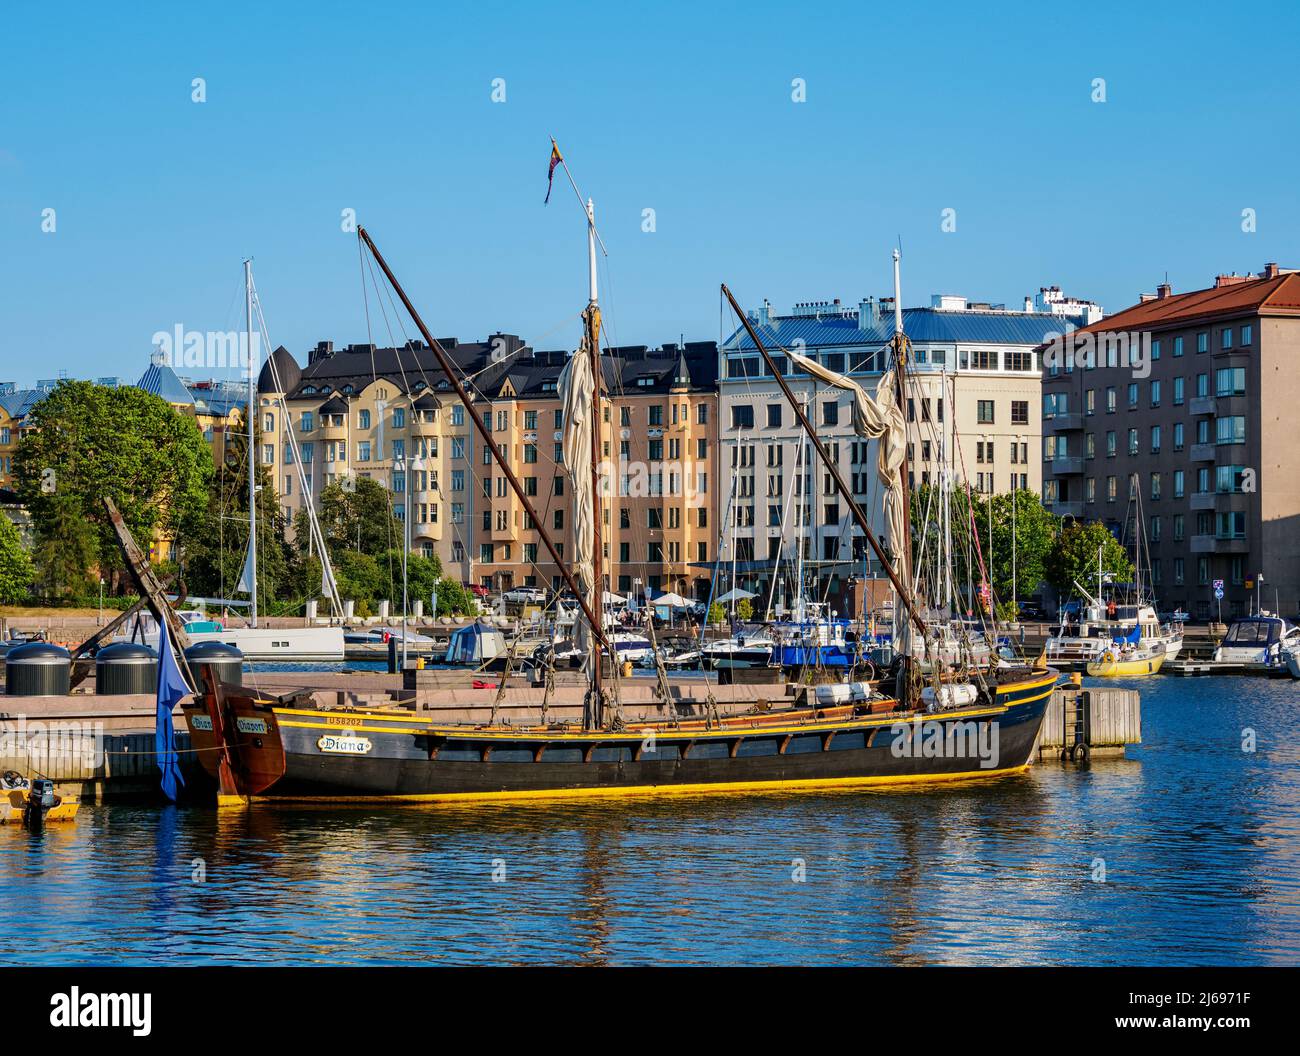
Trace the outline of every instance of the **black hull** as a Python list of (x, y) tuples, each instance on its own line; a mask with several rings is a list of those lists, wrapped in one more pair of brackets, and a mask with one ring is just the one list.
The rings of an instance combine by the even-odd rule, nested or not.
[[(284, 774), (258, 799), (455, 801), (464, 799), (539, 798), (619, 794), (665, 794), (734, 790), (824, 788), (977, 779), (1022, 771), (1028, 764), (1056, 678), (998, 692), (998, 704), (912, 718), (884, 715), (833, 723), (809, 723), (688, 732), (660, 729), (653, 744), (632, 735), (529, 734), (504, 731), (403, 728), (400, 720), (353, 719), (341, 730), (337, 714), (276, 710), (285, 760)], [(341, 734), (346, 750), (340, 754), (333, 736)]]

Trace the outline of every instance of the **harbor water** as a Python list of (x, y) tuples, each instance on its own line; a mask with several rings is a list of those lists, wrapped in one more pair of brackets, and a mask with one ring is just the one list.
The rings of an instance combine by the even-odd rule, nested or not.
[(244, 812), (125, 804), (85, 808), (78, 822), (33, 835), (13, 826), (0, 830), (0, 868), (7, 911), (0, 915), (0, 961), (7, 964), (757, 964), (884, 965), (959, 964), (1295, 964), (1300, 958), (1300, 754), (1294, 733), (1300, 683), (1263, 678), (1156, 678), (1130, 683), (1143, 693), (1143, 745), (1084, 767), (1044, 761), (1019, 778), (924, 789), (650, 799), (624, 798), (520, 806), (367, 808), (258, 807)]

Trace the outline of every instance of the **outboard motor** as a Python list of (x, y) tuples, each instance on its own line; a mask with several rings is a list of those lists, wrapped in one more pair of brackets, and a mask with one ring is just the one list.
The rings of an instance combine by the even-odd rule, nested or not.
[(42, 831), (45, 818), (49, 811), (58, 804), (60, 798), (56, 795), (54, 782), (47, 778), (32, 778), (23, 814), (23, 825), (31, 831), (36, 832)]

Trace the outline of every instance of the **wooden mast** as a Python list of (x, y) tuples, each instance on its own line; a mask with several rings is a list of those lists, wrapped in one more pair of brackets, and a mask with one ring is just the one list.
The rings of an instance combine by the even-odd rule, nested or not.
[[(916, 609), (910, 592), (903, 584), (880, 544), (864, 512), (856, 501), (821, 439), (752, 325), (724, 282), (721, 287), (722, 292), (764, 360), (832, 478), (839, 494), (847, 504), (854, 518), (909, 613), (917, 629), (924, 635), (925, 625)], [(907, 498), (905, 492), (899, 500)]]
[[(590, 607), (600, 621), (599, 626), (593, 625), (592, 669), (591, 674), (592, 696), (592, 718), (597, 729), (603, 725), (602, 662), (603, 610), (604, 582), (600, 493), (600, 471), (602, 432), (601, 396), (603, 377), (600, 353), (600, 310), (598, 305), (596, 239), (593, 201), (589, 198), (587, 202), (589, 274), (589, 303), (584, 315), (593, 382), (591, 422), (591, 478), (593, 517), (592, 593)], [(611, 661), (617, 658), (616, 650), (610, 649)]]
[(358, 227), (358, 236), (372, 254), (437, 360), (441, 369), (467, 411), (468, 415), (494, 459), (505, 475), (514, 493), (537, 529), (548, 552), (592, 627), (595, 640), (607, 646), (602, 627), (595, 618), (590, 607), (548, 533), (543, 526), (543, 522), (526, 495), (522, 485), (474, 408), (473, 404), (445, 350), (432, 335), (364, 227)]

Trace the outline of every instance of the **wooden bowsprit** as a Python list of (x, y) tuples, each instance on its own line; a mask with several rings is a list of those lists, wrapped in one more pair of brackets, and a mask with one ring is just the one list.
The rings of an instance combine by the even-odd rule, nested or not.
[(103, 501), (115, 533), (127, 570), (141, 597), (141, 604), (147, 607), (161, 626), (166, 622), (176, 660), (189, 685), (197, 686), (185, 656), (185, 651), (190, 644), (190, 640), (166, 595), (165, 589), (134, 539), (121, 514), (111, 497), (105, 496)]

